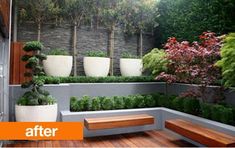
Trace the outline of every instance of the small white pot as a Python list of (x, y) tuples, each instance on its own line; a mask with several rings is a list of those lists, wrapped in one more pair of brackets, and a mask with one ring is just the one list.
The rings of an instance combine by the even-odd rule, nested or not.
[(73, 57), (71, 56), (54, 55), (48, 55), (46, 60), (43, 60), (43, 65), (45, 73), (49, 76), (52, 76), (65, 77), (69, 76), (71, 72), (73, 63)]
[(54, 105), (45, 105), (31, 106), (27, 106), (15, 105), (15, 111), (16, 121), (21, 122), (55, 122), (57, 118), (57, 104), (52, 104)]
[(100, 57), (84, 57), (83, 61), (84, 63), (84, 69), (86, 76), (99, 77), (104, 77), (108, 75), (110, 66), (110, 58)]
[(124, 76), (140, 76), (142, 75), (142, 71), (143, 67), (142, 59), (135, 59), (121, 58), (120, 61), (120, 67), (121, 75)]

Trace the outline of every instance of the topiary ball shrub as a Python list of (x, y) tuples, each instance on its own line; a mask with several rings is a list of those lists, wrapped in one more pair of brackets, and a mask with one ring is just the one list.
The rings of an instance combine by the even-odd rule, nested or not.
[(83, 108), (84, 111), (89, 111), (91, 108), (90, 104), (91, 106), (90, 100), (92, 99), (90, 97), (85, 95), (84, 97), (83, 95), (81, 102), (82, 100)]
[(71, 97), (70, 100), (70, 111), (77, 111), (78, 107), (78, 105), (77, 98), (75, 97)]
[(184, 98), (184, 102), (183, 104), (184, 108), (184, 112), (195, 115), (199, 115), (200, 111), (200, 101), (198, 99), (192, 98)]
[(145, 97), (144, 95), (145, 101), (146, 108), (147, 107), (155, 107), (156, 106), (156, 102), (152, 95), (146, 95)]
[(145, 100), (144, 96), (140, 95), (136, 95), (134, 96), (135, 102), (135, 107), (138, 108), (144, 108), (145, 106)]
[(102, 109), (105, 110), (112, 110), (114, 107), (114, 103), (113, 98), (107, 97), (106, 97), (102, 99), (102, 104), (101, 102), (102, 106)]
[(212, 120), (218, 121), (226, 124), (230, 124), (234, 123), (233, 113), (233, 109), (232, 108), (228, 108), (221, 105), (214, 105), (212, 109), (212, 113), (211, 114)]
[(180, 111), (184, 111), (183, 107), (184, 109), (184, 103), (183, 105), (184, 102), (183, 98), (177, 97), (172, 100), (172, 105), (173, 109)]
[(130, 109), (135, 107), (135, 98), (132, 96), (126, 96), (128, 97), (124, 97), (123, 102), (124, 100), (124, 106), (126, 109)]
[(91, 110), (93, 111), (97, 111), (101, 110), (101, 102), (99, 97), (94, 97), (91, 102)]
[(213, 112), (212, 108), (213, 109), (212, 107), (214, 107), (210, 104), (206, 103), (202, 103), (200, 104), (201, 108), (201, 113), (202, 117), (209, 119), (213, 118), (211, 117), (212, 115), (212, 110)]
[(114, 104), (115, 109), (124, 109), (125, 107), (124, 101), (122, 96), (115, 96), (114, 98), (113, 96)]

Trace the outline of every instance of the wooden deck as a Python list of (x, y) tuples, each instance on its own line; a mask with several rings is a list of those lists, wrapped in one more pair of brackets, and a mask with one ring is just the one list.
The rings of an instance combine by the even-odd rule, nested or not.
[(147, 132), (141, 132), (137, 133), (125, 134), (109, 136), (105, 136), (89, 138), (85, 138), (83, 141), (40, 141), (34, 142), (36, 141), (30, 142), (18, 142), (14, 144), (10, 144), (5, 146), (16, 147), (188, 147), (195, 146), (187, 142), (176, 138), (172, 136), (169, 132), (165, 131), (149, 131)]

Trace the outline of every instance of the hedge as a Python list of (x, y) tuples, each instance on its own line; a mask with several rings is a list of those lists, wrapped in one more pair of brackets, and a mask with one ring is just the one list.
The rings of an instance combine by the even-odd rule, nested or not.
[(235, 16), (234, 12), (235, 6), (234, 0), (161, 0), (158, 5), (158, 9), (161, 17), (156, 18), (159, 23), (159, 27), (157, 27), (155, 35), (156, 37), (156, 41), (157, 47), (161, 47), (163, 43), (165, 43), (168, 38), (169, 37), (173, 36), (182, 41), (185, 40), (193, 41), (198, 40), (198, 36), (205, 31), (212, 31), (220, 35), (235, 31), (235, 22), (234, 20)]
[(99, 77), (94, 77), (82, 76), (72, 77), (74, 76), (66, 77), (59, 77), (45, 76), (41, 76), (36, 79), (42, 80), (45, 84), (52, 84), (69, 83), (111, 83), (116, 82), (114, 83), (131, 82), (151, 82), (156, 81), (153, 76), (139, 76), (129, 77), (117, 76)]
[(144, 95), (138, 95), (120, 96), (106, 97), (102, 96), (96, 97), (84, 96), (81, 98), (75, 97), (71, 97), (70, 104), (70, 111), (74, 112), (83, 111), (93, 111), (106, 110), (129, 109), (137, 108), (158, 107), (166, 107), (172, 109), (202, 117), (216, 121), (221, 122), (226, 124), (235, 125), (235, 107), (231, 106), (219, 104), (213, 104), (203, 103), (196, 99), (190, 98), (182, 98), (175, 96), (167, 96), (162, 94), (156, 93), (158, 94)]

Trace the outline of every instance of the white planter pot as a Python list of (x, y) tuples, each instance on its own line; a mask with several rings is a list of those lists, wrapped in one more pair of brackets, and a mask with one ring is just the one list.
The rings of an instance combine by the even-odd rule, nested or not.
[(45, 73), (49, 76), (52, 76), (65, 77), (69, 76), (71, 72), (73, 63), (73, 57), (71, 56), (54, 55), (48, 55), (46, 60), (43, 60), (43, 65)]
[(15, 109), (16, 121), (21, 122), (55, 122), (57, 118), (57, 104), (52, 104), (54, 105), (47, 105), (31, 106), (27, 106), (15, 105)]
[(110, 58), (98, 57), (84, 57), (83, 61), (84, 63), (84, 69), (86, 76), (99, 77), (104, 77), (108, 75), (110, 66)]
[(142, 59), (133, 59), (121, 58), (120, 61), (120, 67), (121, 75), (124, 76), (140, 76), (142, 75), (142, 71), (143, 67)]

